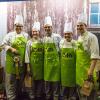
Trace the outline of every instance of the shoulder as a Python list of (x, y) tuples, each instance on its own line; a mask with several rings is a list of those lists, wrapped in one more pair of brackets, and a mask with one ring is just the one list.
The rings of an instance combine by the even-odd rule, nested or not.
[(61, 38), (60, 34), (54, 33), (52, 33), (52, 36), (56, 41), (57, 42), (59, 43), (61, 41), (62, 37)]
[(56, 37), (61, 38), (60, 34), (56, 33), (52, 33), (52, 36)]
[(70, 42), (75, 43), (78, 41), (73, 39), (71, 39), (73, 40)]
[(97, 36), (94, 34), (90, 32), (88, 32), (88, 36), (90, 40), (97, 40)]
[(13, 31), (14, 32), (10, 32), (5, 35), (4, 39), (7, 38), (8, 39), (9, 38), (13, 38), (11, 37), (15, 36), (16, 33)]
[(64, 43), (64, 40), (66, 39), (62, 38), (60, 42), (60, 44)]
[(28, 39), (29, 37), (28, 33), (24, 32), (21, 33), (25, 36), (24, 37)]
[(42, 43), (43, 43), (43, 38), (39, 38), (39, 42)]
[(27, 45), (31, 45), (32, 44), (32, 40), (31, 39), (27, 41)]
[(21, 33), (26, 37), (29, 37), (28, 33), (24, 32)]
[(97, 38), (96, 35), (90, 32), (88, 32), (88, 36), (92, 38), (95, 37), (93, 38)]
[(14, 31), (13, 32), (9, 32), (9, 33), (5, 35), (7, 36), (12, 36), (16, 34)]

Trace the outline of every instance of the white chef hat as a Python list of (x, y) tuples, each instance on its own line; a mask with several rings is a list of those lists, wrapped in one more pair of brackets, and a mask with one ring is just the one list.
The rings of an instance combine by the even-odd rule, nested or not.
[(50, 16), (49, 16), (45, 17), (44, 27), (46, 25), (52, 26), (52, 21)]
[(65, 22), (64, 29), (64, 33), (70, 32), (73, 33), (72, 22)]
[(19, 24), (23, 26), (24, 24), (23, 17), (20, 15), (16, 15), (16, 17), (14, 22), (15, 26), (17, 24)]
[(36, 21), (38, 22), (35, 21), (32, 27), (32, 30), (40, 31), (40, 22)]
[(87, 14), (83, 13), (78, 16), (78, 20), (77, 23), (81, 22), (87, 25)]

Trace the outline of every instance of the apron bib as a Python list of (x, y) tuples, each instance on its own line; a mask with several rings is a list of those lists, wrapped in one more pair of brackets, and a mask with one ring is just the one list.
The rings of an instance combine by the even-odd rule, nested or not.
[(61, 82), (62, 86), (66, 86), (71, 87), (75, 86), (76, 82), (76, 69), (75, 58), (76, 60), (75, 52), (74, 48), (62, 48), (61, 51)]
[(78, 49), (76, 51), (76, 83), (81, 86), (82, 86), (82, 84), (84, 83), (84, 79), (85, 81), (88, 77), (88, 73), (87, 75), (88, 71), (88, 70), (90, 66), (90, 56), (84, 49), (81, 42), (79, 43), (78, 44)]
[(60, 81), (60, 68), (59, 59), (59, 55), (56, 49), (55, 43), (45, 43), (44, 46), (44, 52), (45, 50), (44, 55), (44, 80), (47, 81), (54, 81), (52, 82), (56, 81)]
[(35, 43), (37, 44), (33, 43), (31, 47), (31, 51), (30, 60), (31, 68), (33, 76), (34, 81), (35, 80), (39, 80), (43, 79), (43, 74), (44, 60), (44, 55), (43, 51), (44, 53), (43, 48), (43, 44), (41, 43)]
[[(23, 68), (24, 61), (25, 49), (27, 40), (26, 40), (24, 36), (19, 36), (21, 37), (16, 37), (14, 41), (12, 42), (11, 46), (17, 50), (19, 54), (20, 59), (19, 66), (19, 73), (22, 73), (24, 70), (24, 66)], [(10, 51), (8, 50), (6, 53), (6, 72), (10, 74), (16, 74), (15, 66), (14, 61), (15, 60), (13, 60), (15, 55)]]

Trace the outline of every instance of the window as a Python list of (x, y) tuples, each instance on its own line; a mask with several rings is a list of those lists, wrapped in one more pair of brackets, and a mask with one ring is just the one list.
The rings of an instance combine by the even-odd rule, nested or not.
[(90, 26), (100, 26), (100, 3), (98, 2), (96, 3), (90, 3), (90, 8), (89, 21)]

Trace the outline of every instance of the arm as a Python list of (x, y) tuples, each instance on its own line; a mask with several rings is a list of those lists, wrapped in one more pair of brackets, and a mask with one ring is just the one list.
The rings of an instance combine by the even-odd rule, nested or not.
[(3, 40), (2, 45), (4, 45), (4, 48), (6, 51), (9, 50), (14, 53), (15, 52), (16, 54), (17, 50), (16, 49), (11, 47), (11, 39), (12, 35), (11, 37), (10, 33), (8, 33)]
[(30, 59), (29, 61), (30, 55), (30, 45), (31, 45), (29, 41), (28, 41), (26, 45), (25, 58), (25, 63), (28, 63), (26, 64), (30, 63)]
[(62, 48), (64, 43), (64, 39), (62, 39), (59, 44), (59, 48), (61, 49)]
[(91, 59), (91, 62), (90, 67), (88, 71), (88, 75), (93, 75), (94, 70), (96, 65), (97, 59)]
[(31, 64), (27, 63), (27, 71), (29, 74), (31, 70), (30, 69), (30, 65)]
[(90, 67), (88, 71), (88, 75), (93, 75), (93, 72), (95, 68), (97, 60), (99, 59), (99, 49), (98, 40), (96, 36), (94, 36), (90, 39), (90, 43), (91, 57), (91, 62)]
[(31, 70), (30, 67), (30, 54), (31, 48), (30, 50), (31, 45), (31, 41), (28, 41), (26, 45), (25, 58), (26, 67), (27, 75), (29, 75)]

